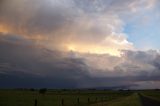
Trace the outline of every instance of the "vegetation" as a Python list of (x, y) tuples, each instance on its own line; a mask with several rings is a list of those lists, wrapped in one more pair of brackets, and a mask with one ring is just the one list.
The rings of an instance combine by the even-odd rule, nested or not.
[(156, 99), (160, 99), (160, 91), (120, 91), (100, 90), (91, 90), (93, 89), (87, 90), (66, 90), (68, 89), (63, 90), (59, 90), (43, 89), (38, 90), (34, 89), (19, 89), (15, 90), (0, 90), (0, 106), (107, 106), (142, 106), (139, 94), (142, 94), (147, 96), (152, 97)]
[(47, 89), (45, 88), (43, 88), (39, 90), (40, 95), (41, 94), (45, 94), (47, 91)]
[(121, 98), (117, 100), (113, 101), (111, 103), (110, 102), (108, 106), (139, 106), (143, 105), (141, 104), (139, 96), (138, 97), (137, 93), (134, 93), (133, 95), (123, 98)]
[(142, 95), (155, 100), (160, 101), (160, 90), (156, 90), (158, 89), (154, 90), (147, 90), (141, 91), (141, 93)]

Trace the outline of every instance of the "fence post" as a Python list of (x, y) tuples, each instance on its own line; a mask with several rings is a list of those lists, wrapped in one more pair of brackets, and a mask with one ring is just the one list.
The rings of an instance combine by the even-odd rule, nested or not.
[(90, 102), (90, 98), (88, 98), (88, 104)]
[(64, 106), (64, 99), (62, 99), (61, 102), (62, 106)]
[(103, 97), (101, 97), (102, 106), (103, 106)]
[(97, 102), (97, 96), (95, 99), (95, 102)]
[(77, 98), (77, 102), (79, 105), (79, 98)]
[(37, 99), (35, 99), (35, 106), (37, 106)]

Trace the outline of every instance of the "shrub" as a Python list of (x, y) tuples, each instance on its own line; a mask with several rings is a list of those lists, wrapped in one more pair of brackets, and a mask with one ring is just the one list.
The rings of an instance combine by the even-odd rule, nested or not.
[(43, 88), (39, 90), (40, 95), (41, 94), (45, 94), (47, 91), (47, 89), (45, 88)]

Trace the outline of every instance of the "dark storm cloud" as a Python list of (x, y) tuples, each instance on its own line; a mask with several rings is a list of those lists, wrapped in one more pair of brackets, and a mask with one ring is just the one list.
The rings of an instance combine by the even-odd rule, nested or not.
[[(97, 87), (117, 87), (124, 88), (129, 87), (127, 88), (138, 86), (137, 82), (146, 81), (160, 81), (160, 74), (159, 70), (156, 70), (157, 65), (154, 64), (158, 61), (156, 57), (160, 55), (156, 51), (142, 52), (126, 51), (125, 57), (127, 60), (115, 66), (120, 68), (115, 68), (111, 71), (106, 69), (102, 71), (103, 70), (98, 70), (90, 66), (85, 62), (89, 61), (85, 56), (77, 57), (71, 52), (70, 53), (57, 51), (53, 51), (42, 47), (38, 47), (31, 43), (27, 43), (26, 39), (22, 39), (14, 41), (12, 35), (12, 39), (9, 39), (9, 34), (6, 39), (6, 36), (1, 37), (0, 42), (0, 53), (1, 51), (0, 60), (0, 77), (1, 87), (5, 88), (6, 87), (38, 87), (61, 88), (74, 88)], [(111, 59), (112, 61), (116, 61), (122, 58), (118, 57), (104, 56), (98, 55), (94, 55), (94, 57), (100, 57), (106, 59)], [(142, 67), (137, 66), (136, 62), (140, 65), (144, 65), (143, 62), (150, 65), (153, 65), (153, 70), (149, 70)], [(125, 67), (124, 64), (128, 64)], [(117, 57), (118, 59), (113, 59)], [(129, 62), (129, 64), (126, 63)]]
[(153, 65), (158, 69), (156, 70), (160, 70), (160, 55), (156, 56), (156, 57), (153, 62)]
[[(8, 38), (7, 40), (1, 39), (0, 42), (0, 49), (1, 53), (0, 58), (0, 66), (1, 80), (3, 83), (1, 87), (5, 86), (6, 85), (11, 85), (8, 83), (15, 83), (15, 87), (18, 84), (23, 86), (24, 84), (21, 83), (27, 83), (26, 85), (27, 87), (30, 82), (32, 84), (29, 86), (34, 86), (35, 83), (35, 85), (39, 86), (50, 84), (47, 86), (54, 87), (61, 87), (59, 86), (68, 87), (76, 87), (78, 82), (76, 82), (81, 80), (79, 79), (83, 79), (83, 77), (87, 76), (87, 72), (85, 69), (85, 65), (81, 59), (76, 59), (68, 58), (66, 53), (62, 53), (57, 51), (51, 51), (44, 48), (39, 47), (41, 48), (36, 47), (33, 45), (29, 45), (23, 42), (18, 43), (12, 42), (8, 42)], [(34, 84), (33, 85), (32, 81), (33, 80)], [(39, 83), (42, 81), (42, 84)], [(45, 82), (46, 84), (43, 83)]]
[(155, 67), (156, 60), (157, 62), (157, 57), (159, 57), (160, 55), (158, 51), (154, 50), (150, 50), (148, 51), (125, 51), (124, 54), (123, 58), (125, 58), (125, 61), (118, 65), (117, 68), (117, 69), (125, 71), (126, 74), (134, 75), (138, 76), (141, 75), (139, 76), (144, 76), (148, 77), (149, 75), (150, 78), (155, 76), (159, 76), (160, 74), (159, 68), (158, 70), (156, 65)]

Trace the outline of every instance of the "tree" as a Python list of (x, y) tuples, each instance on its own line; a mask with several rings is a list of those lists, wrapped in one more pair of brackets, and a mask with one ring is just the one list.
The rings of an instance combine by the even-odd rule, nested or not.
[(40, 95), (41, 94), (45, 94), (47, 91), (47, 89), (45, 88), (43, 88), (39, 90)]

